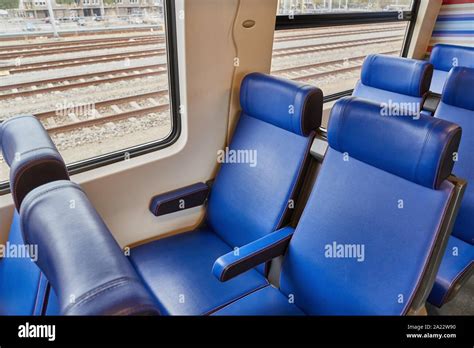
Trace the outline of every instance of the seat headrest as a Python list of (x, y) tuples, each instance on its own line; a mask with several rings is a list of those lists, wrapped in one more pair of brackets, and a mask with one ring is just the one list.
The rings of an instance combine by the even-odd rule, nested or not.
[(474, 111), (474, 69), (465, 67), (455, 67), (449, 72), (445, 86), (442, 95), (442, 102), (457, 107)]
[(361, 74), (361, 81), (364, 85), (401, 94), (417, 97), (422, 97), (429, 89), (433, 73), (433, 66), (428, 62), (392, 56), (376, 54), (372, 54), (367, 56), (363, 64)]
[(461, 66), (474, 68), (474, 47), (470, 47), (460, 46), (445, 44), (438, 44), (433, 47), (430, 57), (430, 63), (434, 65), (434, 69), (448, 72), (452, 68), (457, 66)]
[(330, 146), (337, 151), (348, 154), (349, 158), (354, 158), (365, 163), (413, 182), (427, 187), (437, 189), (440, 185), (451, 173), (454, 163), (453, 154), (458, 151), (461, 135), (461, 129), (458, 125), (444, 120), (422, 115), (418, 118), (403, 116), (388, 116), (397, 114), (381, 110), (385, 107), (367, 100), (351, 97), (347, 97), (339, 100), (332, 108), (328, 132), (328, 141)]
[(259, 73), (251, 73), (245, 77), (242, 83), (240, 93), (240, 101), (242, 110), (245, 114), (297, 134), (306, 136), (312, 131), (317, 129), (321, 124), (322, 116), (323, 96), (322, 91), (318, 88), (313, 86), (301, 84), (293, 81)]
[(2, 123), (0, 129), (0, 143), (5, 161), (10, 167), (10, 186), (15, 206), (19, 210), (21, 203), (26, 195), (35, 188), (49, 182), (57, 180), (68, 180), (69, 178), (66, 166), (60, 154), (46, 131), (39, 120), (33, 116), (19, 116), (7, 120)]
[[(23, 238), (26, 244), (34, 245), (38, 248), (36, 264), (49, 281), (57, 296), (61, 315), (135, 315), (158, 314), (154, 300), (145, 287), (140, 278), (94, 207), (80, 187), (70, 181), (59, 180), (45, 184), (33, 190), (26, 196), (19, 212)], [(76, 301), (70, 301), (73, 293)]]

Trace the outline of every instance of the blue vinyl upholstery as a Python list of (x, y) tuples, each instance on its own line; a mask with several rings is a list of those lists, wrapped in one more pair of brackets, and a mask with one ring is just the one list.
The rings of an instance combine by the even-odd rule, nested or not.
[(432, 304), (440, 307), (452, 297), (461, 286), (461, 279), (465, 276), (472, 275), (473, 262), (474, 258), (474, 248), (472, 244), (467, 243), (460, 239), (454, 236), (450, 236), (448, 243), (448, 246), (437, 274), (435, 283), (431, 292), (427, 300)]
[(48, 301), (46, 305), (46, 310), (45, 315), (50, 316), (56, 316), (60, 315), (60, 308), (57, 296), (54, 291), (55, 290), (51, 288), (48, 298)]
[(156, 304), (102, 220), (78, 185), (68, 181), (55, 181), (36, 188), (25, 197), (20, 212), (21, 229), (26, 243), (38, 246), (38, 257), (37, 264), (50, 282), (52, 287), (57, 295), (61, 314), (68, 315), (125, 315), (158, 314)]
[(255, 316), (273, 316), (281, 315), (290, 316), (300, 316), (306, 314), (290, 301), (291, 300), (277, 289), (272, 286), (268, 286), (254, 292), (214, 313), (217, 316), (232, 316), (241, 314)]
[[(29, 256), (34, 257), (38, 255), (30, 255), (26, 257), (6, 257), (0, 260), (0, 315), (36, 315), (41, 314), (42, 308), (43, 296), (46, 289), (46, 278), (41, 273), (39, 269)], [(9, 239), (6, 245), (16, 249), (25, 247), (19, 221), (19, 215), (15, 212), (10, 230)]]
[(473, 152), (474, 146), (474, 68), (456, 67), (451, 69), (442, 96), (441, 102), (435, 114), (436, 118), (444, 119), (460, 125), (463, 130), (463, 134), (458, 153), (458, 160), (455, 164), (453, 172), (456, 176), (466, 179), (468, 183), (451, 238), (450, 244), (459, 246), (459, 253), (455, 254), (448, 248), (438, 273), (435, 285), (429, 299), (432, 304), (441, 306), (448, 300), (455, 289), (459, 286), (458, 282), (464, 274), (472, 269), (474, 261), (474, 160)]
[(224, 283), (220, 283), (212, 274), (212, 266), (218, 257), (232, 250), (228, 245), (211, 230), (207, 228), (202, 228), (195, 231), (183, 233), (138, 247), (131, 250), (131, 259), (138, 272), (153, 293), (157, 296), (159, 309), (162, 315), (202, 315), (210, 313), (221, 306), (257, 289), (269, 285), (266, 280), (257, 270), (251, 270), (241, 278)]
[(352, 95), (358, 97), (368, 99), (380, 103), (416, 103), (420, 104), (428, 91), (432, 75), (433, 69), (432, 65), (427, 62), (404, 58), (382, 55), (368, 55), (363, 64), (361, 74), (361, 78), (356, 85)]
[[(383, 117), (377, 104), (351, 97), (338, 101), (332, 111), (328, 134), (329, 148), (315, 184), (301, 218), (291, 240), (283, 263), (280, 284), (281, 299), (294, 299), (294, 305), (308, 315), (398, 315), (407, 313), (417, 293), (425, 294), (431, 284), (424, 284), (425, 272), (443, 250), (435, 252), (435, 247), (443, 238), (440, 227), (453, 195), (454, 185), (446, 180), (449, 174), (441, 169), (452, 166), (452, 158), (445, 155), (459, 142), (460, 128), (452, 123), (422, 116), (419, 120), (397, 117)], [(249, 314), (256, 305), (258, 312), (289, 314), (288, 305), (283, 305), (282, 300), (258, 300), (254, 293), (215, 313), (220, 314)], [(385, 150), (385, 161), (376, 154), (375, 148)], [(419, 170), (414, 166), (420, 160), (427, 166)], [(407, 150), (403, 147), (406, 142), (411, 148)], [(431, 145), (423, 146), (428, 138)], [(356, 145), (365, 150), (358, 151)], [(400, 209), (400, 199), (404, 205)]]
[(18, 211), (22, 201), (26, 194), (36, 187), (51, 181), (58, 180), (65, 180), (69, 179), (68, 173), (64, 161), (40, 121), (33, 116), (19, 116), (7, 120), (1, 124), (0, 131), (0, 142), (3, 154), (6, 162), (10, 167), (10, 184), (12, 195)]
[(240, 102), (243, 114), (250, 115), (255, 118), (283, 129), (299, 135), (306, 136), (320, 126), (322, 114), (321, 102), (322, 92), (313, 86), (302, 84), (297, 84), (293, 81), (258, 73), (254, 73), (248, 75), (242, 82), (240, 94)]
[[(48, 182), (63, 179), (68, 179), (68, 174), (65, 163), (40, 121), (33, 116), (17, 116), (3, 122), (0, 127), (0, 144), (5, 161), (10, 167), (10, 186), (16, 209), (14, 214), (7, 245), (18, 250), (24, 250), (32, 246), (25, 245), (17, 211), (20, 207), (25, 196), (32, 190)], [(0, 314), (23, 315), (41, 315), (44, 311), (44, 304), (48, 282), (45, 276), (29, 257), (6, 257), (0, 261), (0, 302)]]
[[(358, 159), (368, 164), (416, 183), (431, 188), (436, 188), (451, 172), (454, 163), (452, 159), (452, 152), (446, 151), (446, 144), (452, 144), (451, 139), (442, 139), (448, 135), (458, 141), (455, 145), (457, 149), (461, 135), (461, 129), (454, 124), (450, 124), (439, 119), (432, 122), (426, 122), (426, 116), (422, 116), (422, 122), (417, 122), (410, 117), (388, 116), (381, 116), (380, 112), (381, 108), (377, 103), (362, 103), (350, 98), (345, 98), (334, 105), (332, 114), (338, 118), (331, 121), (332, 127), (328, 129), (328, 136), (332, 148), (342, 153), (347, 152), (350, 156)], [(357, 136), (367, 131), (367, 112), (378, 117), (372, 117), (370, 127), (379, 130), (368, 137)], [(387, 142), (395, 133), (398, 141)], [(448, 164), (446, 168), (439, 167), (443, 164)], [(430, 136), (425, 137), (419, 136), (426, 133)], [(391, 125), (396, 125), (401, 128), (396, 129)], [(382, 152), (379, 144), (384, 144)], [(354, 134), (349, 137), (345, 134)], [(397, 118), (397, 121), (389, 121)], [(451, 127), (447, 133), (447, 127)]]
[(155, 241), (132, 249), (130, 259), (155, 296), (163, 314), (206, 314), (248, 293), (268, 284), (263, 266), (248, 273), (245, 281), (232, 280), (223, 284), (212, 275), (212, 267), (216, 259), (238, 247), (258, 239), (280, 228), (291, 211), (288, 207), (289, 199), (295, 199), (298, 186), (313, 138), (313, 130), (320, 125), (322, 109), (322, 92), (318, 89), (266, 75), (256, 73), (246, 76), (242, 84), (241, 93), (242, 112), (228, 150), (233, 151), (246, 150), (255, 151), (256, 163), (222, 163), (218, 174), (213, 184), (208, 203), (207, 215), (204, 227), (184, 234)]
[(430, 63), (434, 66), (433, 77), (430, 88), (431, 91), (440, 94), (443, 92), (443, 88), (447, 78), (448, 73), (450, 69), (457, 66), (474, 68), (474, 47), (470, 47), (444, 44), (436, 44), (433, 48), (430, 57)]

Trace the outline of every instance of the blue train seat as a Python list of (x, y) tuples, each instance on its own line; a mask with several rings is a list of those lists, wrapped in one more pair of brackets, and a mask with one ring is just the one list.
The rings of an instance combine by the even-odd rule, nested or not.
[(420, 111), (422, 103), (429, 89), (433, 68), (430, 63), (423, 61), (398, 57), (376, 54), (367, 56), (363, 64), (361, 72), (361, 76), (355, 87), (352, 95), (358, 97), (367, 99), (375, 102), (388, 104), (392, 103), (397, 104), (404, 103), (403, 106), (408, 107), (411, 105), (419, 111)]
[(41, 315), (43, 311), (48, 282), (33, 260), (37, 258), (36, 252), (30, 250), (24, 243), (20, 227), (18, 213), (15, 211), (10, 229), (9, 237), (6, 245), (6, 249), (20, 251), (12, 257), (8, 255), (0, 260), (0, 315)]
[(222, 284), (211, 273), (213, 263), (219, 256), (279, 229), (285, 224), (286, 217), (292, 210), (288, 203), (294, 198), (307, 161), (315, 130), (320, 126), (322, 113), (322, 92), (317, 88), (257, 73), (245, 76), (240, 91), (241, 115), (229, 147), (230, 152), (249, 149), (256, 152), (257, 164), (251, 167), (248, 163), (223, 163), (213, 184), (208, 203), (206, 220), (201, 228), (132, 248), (130, 258), (137, 271), (156, 297), (162, 314), (179, 315), (198, 315), (211, 313), (226, 304), (257, 289), (267, 286), (266, 271), (262, 266), (249, 272), (239, 281), (232, 281)]
[(470, 47), (444, 44), (436, 44), (433, 48), (430, 57), (430, 63), (434, 66), (433, 77), (431, 82), (430, 91), (438, 94), (442, 93), (448, 74), (451, 68), (458, 66), (474, 68), (474, 47)]
[(16, 209), (13, 218), (6, 249), (11, 251), (0, 262), (0, 315), (41, 315), (45, 310), (48, 282), (31, 258), (36, 259), (37, 255), (34, 246), (25, 245), (19, 222), (18, 211), (25, 196), (35, 188), (54, 180), (68, 179), (67, 169), (59, 153), (41, 124), (34, 116), (21, 116), (4, 121), (0, 128), (0, 143), (5, 161), (11, 167), (10, 174), (10, 186)]
[(450, 122), (422, 115), (418, 121), (408, 117), (382, 117), (380, 104), (349, 96), (338, 101), (333, 108), (328, 130), (329, 148), (302, 216), (294, 232), (288, 227), (240, 248), (240, 254), (229, 253), (216, 260), (213, 270), (217, 278), (223, 280), (239, 280), (240, 274), (269, 257), (284, 253), (281, 243), (287, 243), (280, 279), (280, 288), (269, 286), (254, 292), (217, 311), (215, 315), (302, 315), (400, 315), (422, 308), (432, 286), (439, 262), (444, 252), (450, 231), (448, 227), (454, 218), (455, 202), (462, 194), (459, 184), (447, 179), (453, 167), (452, 153), (457, 151), (461, 135), (460, 127)]
[(155, 301), (104, 223), (78, 184), (63, 180), (58, 180), (43, 185), (31, 191), (25, 198), (19, 212), (21, 228), (26, 244), (38, 245), (38, 258), (36, 262), (51, 284), (54, 294), (49, 297), (50, 305), (46, 310), (46, 314), (52, 314), (73, 315), (152, 315), (159, 314)]
[(468, 183), (462, 204), (444, 257), (432, 291), (429, 297), (429, 302), (439, 307), (453, 298), (459, 289), (470, 277), (474, 271), (474, 158), (473, 154), (474, 142), (474, 69), (463, 67), (453, 67), (449, 73), (442, 95), (440, 104), (434, 116), (459, 124), (462, 128), (463, 134), (459, 149), (458, 159), (454, 167), (454, 174), (466, 179)]

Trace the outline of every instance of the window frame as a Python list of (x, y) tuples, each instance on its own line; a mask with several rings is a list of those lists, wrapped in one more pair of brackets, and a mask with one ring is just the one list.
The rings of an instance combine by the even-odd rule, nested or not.
[[(407, 57), (409, 48), (413, 34), (416, 21), (418, 14), (420, 4), (420, 0), (413, 0), (411, 10), (407, 11), (403, 11), (403, 19), (398, 19), (400, 11), (385, 11), (363, 12), (334, 13), (312, 14), (278, 15), (276, 17), (275, 31), (293, 29), (302, 29), (326, 27), (344, 26), (396, 22), (408, 22), (408, 26), (405, 35), (401, 50), (401, 57)], [(354, 89), (350, 89), (328, 95), (323, 98), (324, 103), (336, 100), (342, 97), (351, 95)]]
[[(77, 174), (104, 166), (119, 162), (142, 155), (163, 149), (172, 145), (178, 140), (181, 133), (180, 96), (178, 62), (177, 35), (176, 27), (177, 21), (174, 0), (163, 0), (165, 29), (168, 76), (168, 82), (170, 113), (172, 126), (170, 134), (166, 138), (157, 140), (101, 155), (87, 159), (67, 164), (67, 168), (70, 175)], [(0, 182), (0, 195), (6, 194), (10, 192), (9, 185), (9, 181)]]

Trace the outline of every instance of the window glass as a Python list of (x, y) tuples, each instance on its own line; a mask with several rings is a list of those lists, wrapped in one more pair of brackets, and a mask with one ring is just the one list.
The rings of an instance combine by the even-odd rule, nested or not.
[[(48, 10), (39, 10), (34, 7), (37, 1), (25, 0), (22, 8), (16, 0), (2, 2), (4, 9), (0, 13), (0, 98), (0, 120), (23, 114), (34, 114), (40, 119), (68, 164), (90, 159), (101, 155), (123, 151), (123, 156), (131, 148), (165, 139), (170, 135), (173, 127), (169, 104), (167, 51), (163, 0), (145, 1), (131, 6), (132, 1), (96, 0), (89, 1), (59, 0), (53, 2), (54, 22), (50, 19)], [(0, 158), (0, 182), (8, 179), (8, 168)], [(53, 38), (54, 28), (58, 32), (59, 38)]]
[(392, 11), (409, 11), (412, 7), (412, 0), (279, 0), (277, 15), (306, 14), (316, 14), (336, 12), (369, 12)]
[(314, 28), (289, 30), (279, 30), (275, 32), (272, 63), (272, 74), (286, 78), (316, 85), (323, 90), (325, 96), (353, 89), (359, 77), (362, 63), (368, 54), (376, 53), (392, 55), (400, 55), (402, 48), (408, 22), (392, 22), (386, 23)]

